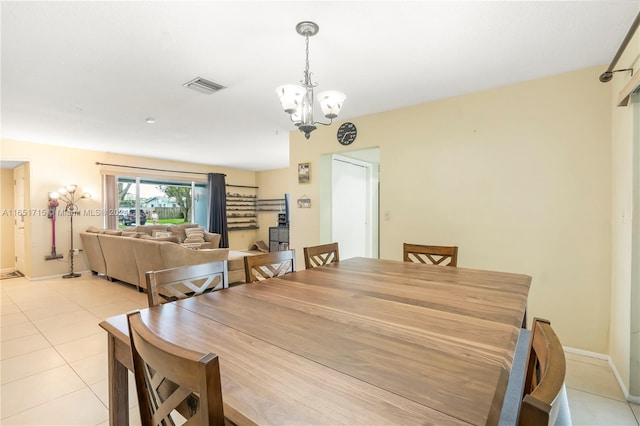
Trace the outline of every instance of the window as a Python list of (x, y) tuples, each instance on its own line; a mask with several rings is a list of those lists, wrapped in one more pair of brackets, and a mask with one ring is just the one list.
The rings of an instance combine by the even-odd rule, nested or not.
[(117, 176), (118, 200), (118, 227), (123, 228), (154, 223), (163, 224), (196, 223), (205, 228), (207, 227), (207, 215), (208, 193), (207, 183), (199, 182), (173, 181), (163, 178), (157, 178)]

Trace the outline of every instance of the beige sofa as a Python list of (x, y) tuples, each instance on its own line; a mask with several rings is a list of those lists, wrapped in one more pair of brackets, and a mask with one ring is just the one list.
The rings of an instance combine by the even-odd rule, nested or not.
[[(136, 227), (131, 231), (137, 233), (140, 235), (146, 235), (153, 237), (155, 231), (164, 232), (169, 232), (176, 238), (178, 243), (183, 243), (187, 237), (185, 229), (193, 228), (197, 228), (200, 226), (196, 224), (184, 224), (180, 225), (145, 225)], [(211, 233), (204, 231), (204, 238), (205, 244), (199, 248), (219, 248), (221, 234)]]
[[(220, 240), (220, 234), (205, 233), (205, 247), (216, 247), (194, 250), (173, 242), (150, 238), (141, 238), (125, 231), (126, 237), (121, 231), (107, 230), (98, 230), (92, 227), (90, 232), (80, 232), (84, 255), (93, 274), (103, 274), (109, 280), (115, 279), (135, 285), (139, 290), (146, 289), (146, 281), (145, 272), (153, 270), (157, 270), (224, 260), (228, 260), (229, 283), (245, 282), (244, 265), (244, 256), (256, 254), (260, 252), (253, 252), (231, 251), (217, 248)], [(152, 226), (139, 226), (133, 231), (139, 234), (153, 235), (153, 228), (171, 228), (172, 227)], [(168, 238), (172, 241), (180, 240), (179, 236)], [(174, 234), (179, 235), (179, 229), (174, 229)]]

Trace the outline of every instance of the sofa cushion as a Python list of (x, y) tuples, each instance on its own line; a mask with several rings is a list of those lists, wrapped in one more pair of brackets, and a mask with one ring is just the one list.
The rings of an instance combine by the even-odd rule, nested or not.
[(169, 244), (162, 244), (160, 248), (162, 256), (162, 260), (165, 268), (171, 268), (225, 260), (228, 258), (229, 249), (212, 249), (192, 250), (179, 245)]
[(125, 237), (135, 238), (139, 238), (141, 234), (137, 232), (133, 231), (122, 231), (122, 236)]
[(94, 233), (82, 232), (80, 235), (84, 252), (88, 261), (90, 270), (97, 274), (99, 273), (107, 275), (106, 266), (103, 253), (98, 238), (98, 233)]
[(221, 238), (221, 234), (206, 232), (205, 233), (204, 237), (205, 241), (205, 242), (209, 242), (211, 244), (212, 248), (219, 248)]
[(105, 230), (104, 229), (100, 229), (96, 227), (92, 226), (89, 226), (86, 231), (86, 232), (91, 233), (99, 233), (104, 234), (105, 232)]
[(199, 228), (185, 228), (185, 232), (186, 236), (185, 240), (182, 242), (187, 243), (203, 243), (205, 242), (204, 237), (204, 232), (205, 232), (203, 228), (197, 227)]
[(174, 236), (162, 237), (153, 237), (149, 235), (143, 234), (138, 238), (156, 241), (165, 241), (173, 243), (179, 243), (178, 239)]
[(122, 231), (114, 230), (106, 229), (108, 230), (104, 230), (104, 234), (109, 235), (118, 236), (122, 236)]
[(140, 226), (136, 226), (135, 231), (140, 233), (144, 233), (150, 236), (152, 236), (154, 231), (158, 230), (159, 231), (167, 231), (168, 226), (166, 225), (142, 225)]
[(154, 230), (152, 235), (154, 238), (163, 237), (171, 237), (172, 235), (172, 233), (168, 231), (166, 231)]
[(187, 236), (186, 237), (185, 229), (190, 228), (196, 228), (200, 225), (196, 224), (186, 223), (184, 224), (168, 226), (167, 229), (169, 231), (175, 236), (177, 237), (180, 243), (184, 242)]
[(146, 239), (140, 238), (138, 239), (133, 239), (130, 243), (133, 250), (139, 276), (139, 286), (143, 288), (147, 288), (146, 275), (147, 271), (166, 269), (161, 256), (160, 247), (163, 245), (174, 245), (166, 242), (159, 242), (150, 238)]
[(137, 266), (135, 260), (131, 243), (134, 239), (108, 235), (104, 234), (98, 234), (97, 236), (103, 253), (108, 277), (123, 281), (135, 285), (139, 285), (139, 279)]

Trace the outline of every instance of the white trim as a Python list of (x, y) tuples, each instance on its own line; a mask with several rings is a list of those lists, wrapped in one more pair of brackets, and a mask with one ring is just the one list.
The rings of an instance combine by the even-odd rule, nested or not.
[(636, 404), (640, 404), (640, 397), (632, 396), (633, 395), (628, 395), (627, 397), (627, 401)]
[[(618, 371), (615, 365), (609, 356), (608, 363), (609, 367), (611, 368), (618, 383), (627, 401), (639, 403), (635, 401), (633, 401), (629, 398), (634, 398), (636, 397), (631, 396)], [(636, 398), (639, 402), (640, 398)]]
[[(68, 273), (67, 271), (66, 273), (55, 275), (38, 277), (34, 278), (29, 278), (29, 280), (34, 281), (38, 281), (52, 279), (62, 279), (63, 275), (67, 275)], [(86, 271), (74, 271), (74, 273), (78, 273), (82, 275), (83, 275), (91, 272), (88, 270), (84, 270)]]
[(610, 359), (609, 355), (594, 352), (576, 348), (563, 346), (564, 351), (566, 352), (589, 357), (604, 360), (609, 361)]
[(630, 395), (629, 391), (623, 381), (614, 363), (609, 355), (593, 352), (575, 348), (569, 347), (563, 347), (564, 351), (566, 352), (607, 361), (607, 363), (611, 369), (622, 392), (626, 400), (636, 404), (640, 404), (640, 397)]
[(16, 271), (15, 267), (9, 267), (11, 268), (6, 268), (0, 269), (0, 273), (4, 273), (3, 274), (7, 273), (11, 273)]

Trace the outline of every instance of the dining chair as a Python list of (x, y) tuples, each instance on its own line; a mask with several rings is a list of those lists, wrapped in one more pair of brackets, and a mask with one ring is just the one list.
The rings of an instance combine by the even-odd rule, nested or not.
[(339, 246), (337, 242), (309, 247), (304, 248), (305, 269), (308, 269), (336, 262), (339, 262)]
[(403, 248), (403, 260), (407, 262), (430, 264), (455, 267), (457, 266), (457, 262), (458, 246), (443, 246), (423, 245), (404, 243)]
[(524, 386), (519, 414), (518, 425), (523, 426), (565, 424), (570, 424), (570, 414), (566, 396), (565, 381), (566, 363), (563, 349), (558, 337), (547, 320), (534, 317), (533, 321), (524, 381)]
[(218, 356), (212, 353), (204, 354), (175, 345), (162, 339), (143, 323), (139, 310), (127, 314), (135, 379), (141, 422), (143, 426), (173, 425), (176, 419), (180, 419), (176, 412), (193, 425), (225, 425)]
[(207, 263), (146, 272), (148, 302), (150, 307), (165, 303), (198, 295), (220, 289), (229, 287), (227, 261), (219, 261)]
[(291, 272), (295, 272), (296, 268), (295, 259), (295, 249), (282, 251), (274, 252), (251, 256), (244, 256), (245, 274), (245, 279), (246, 283), (257, 282), (270, 278), (284, 275)]

